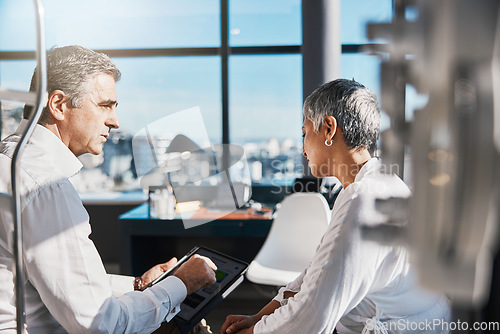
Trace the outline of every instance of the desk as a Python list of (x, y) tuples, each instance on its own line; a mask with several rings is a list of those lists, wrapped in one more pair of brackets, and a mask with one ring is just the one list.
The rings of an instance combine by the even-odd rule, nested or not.
[(181, 219), (149, 219), (148, 204), (145, 203), (119, 216), (120, 234), (120, 262), (122, 274), (138, 276), (154, 265), (168, 260), (174, 256), (181, 257), (195, 245), (204, 245), (215, 249), (248, 262), (252, 260), (262, 245), (268, 233), (272, 223), (272, 217), (260, 217), (249, 215), (229, 215), (196, 227), (185, 229)]

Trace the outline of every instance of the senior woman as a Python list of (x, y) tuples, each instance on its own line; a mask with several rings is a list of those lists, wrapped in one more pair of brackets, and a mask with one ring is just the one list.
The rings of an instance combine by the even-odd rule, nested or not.
[(307, 159), (313, 175), (317, 177), (335, 176), (341, 181), (343, 188), (336, 200), (332, 212), (331, 221), (312, 261), (299, 277), (280, 290), (277, 296), (256, 314), (251, 316), (229, 315), (219, 333), (287, 333), (307, 334), (320, 333), (331, 334), (336, 327), (338, 333), (409, 333), (414, 332), (445, 333), (449, 314), (448, 300), (443, 296), (425, 291), (418, 286), (410, 261), (408, 251), (404, 246), (384, 244), (363, 239), (362, 233), (363, 227), (372, 227), (384, 223), (386, 218), (375, 209), (375, 199), (394, 197), (408, 197), (410, 192), (406, 185), (395, 175), (380, 174), (380, 165), (378, 159), (372, 157), (380, 127), (380, 113), (375, 95), (362, 85), (353, 80), (338, 79), (321, 86), (306, 99), (303, 110), (304, 118), (303, 128), (304, 146), (303, 154)]

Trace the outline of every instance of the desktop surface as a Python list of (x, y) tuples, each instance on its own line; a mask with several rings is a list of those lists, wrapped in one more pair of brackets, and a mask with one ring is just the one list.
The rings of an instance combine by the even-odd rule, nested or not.
[(180, 215), (173, 219), (167, 219), (149, 218), (148, 202), (137, 207), (119, 216), (120, 240), (120, 259), (121, 273), (128, 275), (140, 275), (152, 266), (159, 263), (164, 262), (175, 256), (179, 257), (187, 252), (193, 247), (201, 244), (248, 262), (253, 259), (262, 245), (270, 229), (272, 222), (272, 214), (253, 214), (247, 211), (228, 212), (222, 216), (217, 212), (202, 208), (192, 215), (190, 219), (195, 220), (199, 218), (205, 220), (213, 214), (216, 219), (198, 226), (186, 229)]

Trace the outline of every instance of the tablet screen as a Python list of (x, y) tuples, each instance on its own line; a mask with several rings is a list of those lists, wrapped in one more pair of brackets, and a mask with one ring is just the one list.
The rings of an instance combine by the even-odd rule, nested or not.
[[(242, 281), (242, 276), (249, 264), (205, 247), (196, 247), (183, 258), (179, 261), (179, 265), (188, 260), (192, 255), (196, 254), (210, 258), (218, 268), (215, 272), (216, 277), (216, 281), (213, 285), (199, 289), (199, 290), (187, 296), (181, 305), (181, 310), (175, 317), (189, 323), (209, 302), (220, 294), (223, 294), (234, 285)], [(174, 270), (167, 272), (155, 281), (153, 285), (175, 271), (175, 267)]]

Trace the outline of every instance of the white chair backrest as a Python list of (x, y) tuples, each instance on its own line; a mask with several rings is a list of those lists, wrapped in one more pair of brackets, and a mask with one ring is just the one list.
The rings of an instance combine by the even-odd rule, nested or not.
[(315, 253), (317, 247), (328, 225), (330, 217), (330, 210), (327, 201), (321, 194), (315, 193), (295, 193), (286, 197), (281, 203), (269, 233), (261, 249), (254, 260), (264, 266), (282, 270), (295, 271), (301, 271), (306, 268)]

